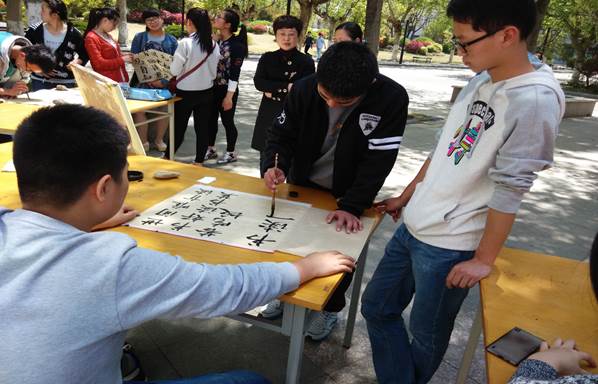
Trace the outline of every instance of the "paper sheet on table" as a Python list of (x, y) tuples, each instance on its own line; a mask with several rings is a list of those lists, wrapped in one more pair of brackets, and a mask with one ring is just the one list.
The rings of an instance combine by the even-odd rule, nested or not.
[(301, 219), (311, 205), (285, 200), (276, 200), (275, 217), (270, 217), (271, 197), (252, 194), (197, 184), (157, 204), (143, 212), (140, 216), (127, 224), (131, 227), (224, 244), (258, 251), (271, 252), (280, 248), (281, 244), (286, 244), (287, 238), (294, 237), (296, 232), (302, 226)]
[(79, 90), (69, 88), (64, 91), (59, 91), (55, 89), (45, 89), (34, 92), (29, 92), (29, 99), (26, 94), (21, 94), (16, 98), (11, 100), (12, 102), (32, 104), (34, 105), (51, 106), (58, 104), (76, 104), (83, 105), (84, 101)]
[(375, 222), (373, 218), (365, 217), (361, 218), (363, 225), (363, 230), (356, 233), (348, 234), (345, 231), (337, 232), (335, 223), (327, 224), (325, 219), (329, 211), (311, 207), (306, 212), (301, 221), (301, 226), (294, 231), (293, 235), (285, 239), (285, 247), (278, 250), (300, 256), (305, 256), (310, 253), (317, 251), (335, 250), (352, 257), (357, 260), (363, 247), (367, 241)]
[(4, 165), (2, 169), (0, 170), (3, 172), (16, 172), (15, 165), (14, 167), (14, 162), (11, 160), (4, 164)]

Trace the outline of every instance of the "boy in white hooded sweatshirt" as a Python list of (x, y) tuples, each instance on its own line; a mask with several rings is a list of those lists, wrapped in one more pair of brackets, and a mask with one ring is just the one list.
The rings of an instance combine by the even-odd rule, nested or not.
[[(430, 380), (439, 365), (446, 350), (456, 315), (470, 288), (490, 274), (494, 261), (508, 236), (524, 194), (530, 189), (537, 173), (551, 166), (555, 140), (565, 107), (564, 95), (550, 69), (544, 65), (533, 66), (528, 59), (526, 39), (536, 23), (536, 8), (533, 0), (450, 0), (446, 14), (453, 19), (454, 42), (465, 64), (479, 75), (475, 76), (463, 90), (450, 111), (436, 146), (414, 179), (398, 197), (387, 199), (377, 205), (379, 209), (391, 215), (396, 222), (403, 211), (403, 222), (387, 245), (384, 255), (363, 295), (361, 311), (367, 322), (376, 373), (380, 383), (424, 383)], [(414, 301), (410, 316), (411, 342), (401, 315), (413, 297)]]

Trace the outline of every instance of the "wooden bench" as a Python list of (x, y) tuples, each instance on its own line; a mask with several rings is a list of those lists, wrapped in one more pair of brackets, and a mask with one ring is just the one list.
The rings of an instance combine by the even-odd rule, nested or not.
[(431, 57), (421, 56), (413, 56), (412, 61), (415, 63), (431, 63), (432, 59)]

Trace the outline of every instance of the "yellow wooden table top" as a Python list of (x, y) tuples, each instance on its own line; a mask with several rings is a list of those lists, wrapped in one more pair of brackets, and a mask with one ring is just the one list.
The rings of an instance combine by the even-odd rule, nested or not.
[[(8, 101), (0, 104), (0, 131), (9, 134), (14, 134), (18, 126), (22, 121), (24, 119), (37, 109), (41, 108), (43, 106), (24, 103), (16, 103)], [(128, 108), (131, 113), (141, 112), (169, 105), (181, 99), (179, 97), (162, 101), (152, 101), (126, 100)]]
[[(270, 196), (261, 179), (235, 174), (229, 172), (206, 168), (143, 156), (129, 156), (130, 170), (141, 170), (144, 174), (144, 180), (140, 182), (131, 182), (126, 202), (141, 212), (146, 209), (196, 183), (197, 179), (206, 176), (212, 176), (216, 178), (211, 186)], [(136, 240), (140, 246), (179, 255), (189, 261), (217, 264), (238, 263), (250, 263), (262, 261), (294, 261), (300, 257), (280, 252), (265, 253), (198, 240), (126, 227), (119, 227), (112, 230), (128, 234)], [(321, 310), (340, 281), (342, 275), (338, 274), (324, 278), (315, 279), (303, 285), (297, 290), (282, 297), (284, 301), (312, 309)], [(336, 208), (335, 199), (328, 193), (308, 188), (298, 187), (285, 184), (278, 187), (277, 197), (309, 203), (318, 208), (331, 210)], [(21, 207), (15, 173), (0, 172), (0, 206), (13, 209)], [(182, 173), (178, 179), (168, 180), (155, 180), (152, 175), (158, 170), (175, 170)], [(0, 167), (12, 158), (12, 143), (0, 144)], [(290, 190), (299, 192), (300, 201), (287, 196)], [(371, 209), (367, 215), (377, 218), (373, 231), (381, 219)]]
[[(594, 297), (589, 277), (589, 263), (514, 249), (504, 248), (497, 260), (492, 274), (480, 284), (483, 315), (484, 341), (485, 347), (515, 326), (521, 328), (551, 343), (557, 337), (576, 339), (578, 348), (598, 358), (598, 303)], [(515, 367), (486, 352), (488, 383), (493, 384), (505, 384), (515, 371)], [(589, 370), (594, 373), (598, 373), (598, 369)]]

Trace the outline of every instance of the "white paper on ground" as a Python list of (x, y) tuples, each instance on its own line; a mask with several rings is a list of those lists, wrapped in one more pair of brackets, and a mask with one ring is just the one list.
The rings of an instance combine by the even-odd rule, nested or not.
[(337, 232), (335, 222), (328, 224), (325, 220), (330, 211), (310, 207), (302, 218), (301, 225), (297, 228), (295, 228), (292, 236), (288, 236), (285, 240), (285, 247), (278, 250), (300, 256), (304, 256), (316, 251), (322, 251), (335, 250), (352, 257), (357, 260), (370, 235), (375, 220), (368, 217), (362, 217), (363, 229), (356, 233), (347, 234), (344, 230)]
[(1, 171), (4, 172), (16, 172), (16, 170), (14, 164), (12, 160), (10, 160), (4, 165)]

